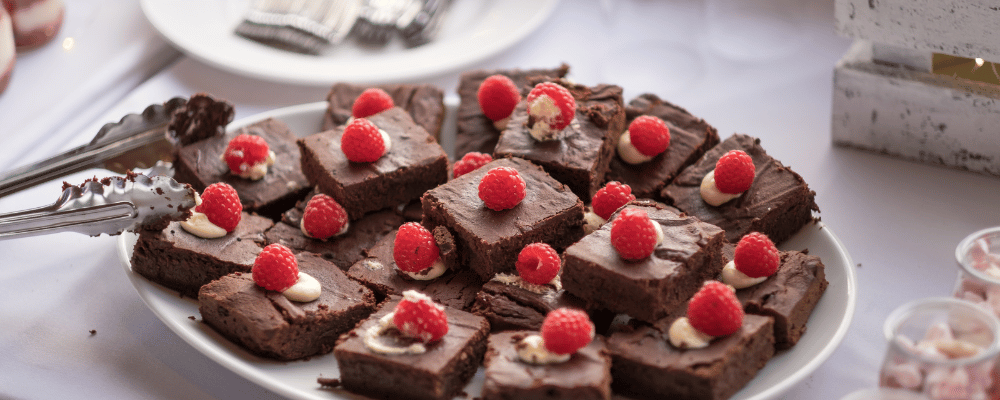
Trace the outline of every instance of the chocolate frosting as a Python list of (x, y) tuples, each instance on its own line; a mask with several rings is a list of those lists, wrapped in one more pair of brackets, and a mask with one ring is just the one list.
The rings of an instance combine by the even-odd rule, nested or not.
[[(445, 114), (445, 108), (443, 102), (444, 95), (441, 89), (429, 84), (418, 85), (398, 84), (396, 85), (382, 85), (374, 86), (385, 90), (393, 100), (394, 105), (403, 109), (410, 114), (415, 123), (423, 128), (435, 138), (439, 138)], [(355, 101), (363, 92), (373, 86), (368, 86), (345, 83), (337, 83), (331, 89), (327, 97), (329, 103), (325, 116), (323, 130), (330, 130), (345, 124), (352, 115), (352, 108)]]
[(586, 310), (585, 302), (562, 289), (557, 289), (551, 285), (543, 285), (544, 291), (539, 293), (511, 284), (491, 280), (483, 285), (481, 290), (476, 296), (476, 300), (470, 311), (478, 315), (482, 315), (490, 320), (492, 330), (497, 331), (511, 329), (528, 329), (539, 330), (547, 314), (553, 310), (564, 307)]
[(263, 232), (274, 224), (269, 219), (243, 212), (240, 222), (233, 231), (220, 238), (210, 239), (202, 238), (189, 233), (181, 227), (179, 222), (172, 222), (163, 230), (152, 234), (158, 236), (160, 240), (172, 243), (173, 247), (185, 249), (193, 252), (210, 255), (222, 261), (246, 266), (246, 272), (251, 267), (264, 242)]
[[(512, 331), (494, 334), (490, 336), (486, 355), (484, 360), (485, 376), (483, 387), (484, 398), (541, 398), (543, 393), (559, 393), (553, 397), (564, 398), (610, 398), (611, 394), (611, 360), (606, 348), (604, 336), (596, 336), (590, 343), (573, 354), (568, 361), (560, 363), (537, 365), (521, 362), (517, 353), (517, 346), (522, 338), (539, 333), (535, 331)], [(586, 397), (580, 392), (586, 393), (595, 397)]]

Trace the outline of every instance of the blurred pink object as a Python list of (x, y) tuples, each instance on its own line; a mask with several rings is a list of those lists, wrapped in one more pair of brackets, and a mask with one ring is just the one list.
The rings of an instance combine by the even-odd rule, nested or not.
[(16, 58), (14, 34), (11, 18), (4, 8), (0, 8), (0, 94), (6, 89), (11, 77)]
[(13, 24), (14, 38), (16, 46), (19, 50), (34, 48), (49, 42), (55, 37), (62, 25), (65, 9), (63, 0), (3, 0), (4, 7), (10, 15)]

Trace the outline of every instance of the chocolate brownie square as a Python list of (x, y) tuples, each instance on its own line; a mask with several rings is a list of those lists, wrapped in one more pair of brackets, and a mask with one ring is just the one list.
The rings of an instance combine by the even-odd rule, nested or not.
[[(696, 163), (687, 168), (660, 193), (666, 201), (686, 213), (726, 230), (726, 241), (735, 243), (748, 232), (757, 231), (766, 234), (774, 243), (779, 244), (801, 229), (806, 224), (813, 220), (812, 211), (820, 212), (815, 202), (815, 192), (810, 189), (801, 176), (767, 154), (760, 144), (760, 139), (742, 134), (735, 134), (710, 150)], [(752, 158), (757, 172), (751, 187), (737, 198), (716, 207), (705, 202), (700, 195), (700, 187), (703, 177), (709, 172), (714, 170), (717, 160), (730, 150), (743, 150)]]
[(367, 118), (391, 137), (391, 147), (387, 153), (374, 162), (352, 162), (347, 159), (340, 147), (344, 126), (311, 135), (297, 141), (302, 153), (302, 169), (311, 182), (322, 192), (334, 198), (345, 210), (351, 220), (357, 220), (369, 212), (397, 206), (418, 198), (427, 190), (447, 181), (448, 158), (444, 151), (434, 138), (423, 128), (415, 124), (407, 112), (397, 106)]
[(457, 254), (453, 239), (444, 227), (437, 227), (433, 232), (439, 247), (441, 256), (449, 268), (442, 276), (431, 280), (416, 280), (399, 272), (394, 260), (393, 253), (395, 238), (398, 231), (392, 231), (367, 252), (367, 257), (354, 264), (347, 272), (348, 276), (371, 288), (380, 300), (392, 295), (400, 296), (407, 290), (416, 290), (427, 295), (436, 302), (457, 309), (466, 310), (475, 299), (476, 294), (482, 285), (478, 275), (466, 268), (456, 269)]
[(315, 193), (297, 203), (295, 207), (282, 214), (282, 219), (264, 234), (268, 244), (279, 243), (289, 248), (294, 252), (306, 252), (319, 254), (325, 259), (332, 262), (344, 271), (365, 257), (365, 251), (374, 246), (377, 242), (397, 228), (403, 223), (403, 218), (390, 210), (382, 210), (368, 214), (360, 219), (350, 222), (346, 233), (323, 240), (311, 238), (304, 235), (300, 227), (302, 215), (308, 201)]
[(773, 322), (768, 316), (746, 315), (740, 330), (728, 336), (714, 339), (708, 347), (697, 349), (680, 349), (670, 345), (668, 331), (671, 323), (682, 314), (678, 313), (673, 317), (662, 320), (651, 326), (643, 324), (637, 326), (627, 325), (608, 337), (607, 346), (612, 355), (612, 386), (616, 393), (643, 398), (672, 398), (718, 400), (727, 399), (752, 380), (774, 354)]
[[(497, 273), (514, 270), (517, 255), (524, 246), (537, 242), (545, 242), (557, 249), (562, 249), (583, 236), (583, 205), (579, 198), (566, 186), (556, 181), (539, 167), (525, 160), (514, 157), (495, 160), (476, 170), (426, 192), (422, 198), (424, 225), (430, 229), (444, 225), (454, 235), (462, 265), (468, 266), (484, 280), (492, 279)], [(486, 207), (478, 196), (478, 185), (483, 176), (491, 169), (500, 166), (516, 169), (526, 184), (526, 197), (516, 206), (507, 210), (495, 211)]]
[(667, 316), (696, 293), (704, 281), (716, 277), (724, 265), (721, 249), (724, 239), (724, 232), (715, 226), (651, 202), (632, 202), (624, 207), (644, 210), (651, 220), (659, 224), (664, 234), (664, 241), (657, 245), (651, 256), (639, 261), (623, 260), (611, 243), (610, 232), (613, 221), (622, 210), (612, 215), (611, 222), (571, 246), (563, 253), (564, 262), (562, 280), (566, 290), (587, 302), (590, 306), (626, 314), (641, 321), (653, 322)]
[(338, 337), (374, 311), (375, 307), (374, 297), (370, 290), (351, 280), (338, 268), (318, 255), (309, 253), (298, 253), (296, 258), (300, 272), (308, 274), (320, 282), (321, 292), (318, 299), (308, 302), (291, 301), (280, 292), (263, 289), (254, 282), (251, 274), (238, 272), (225, 276), (202, 287), (198, 294), (199, 310), (203, 321), (225, 337), (257, 355), (280, 360), (292, 360), (331, 352)]
[[(778, 271), (764, 281), (756, 285), (737, 290), (736, 294), (746, 313), (772, 317), (774, 321), (774, 333), (776, 349), (781, 350), (793, 347), (805, 332), (809, 316), (824, 293), (829, 283), (825, 278), (825, 267), (819, 257), (809, 255), (805, 252), (793, 251), (781, 251)], [(723, 248), (723, 255), (729, 260), (733, 259), (735, 245), (726, 243)]]
[[(370, 350), (364, 342), (365, 333), (370, 329), (379, 325), (379, 320), (394, 310), (400, 299), (396, 297), (383, 305), (381, 309), (340, 338), (334, 350), (340, 372), (340, 382), (345, 389), (366, 396), (382, 399), (451, 399), (457, 395), (476, 372), (484, 356), (489, 328), (488, 322), (482, 317), (445, 306), (449, 328), (447, 333), (442, 339), (425, 345), (426, 351), (419, 354), (382, 354)], [(390, 334), (398, 331), (390, 330)]]
[(501, 132), (483, 112), (478, 100), (478, 91), (483, 81), (491, 75), (502, 75), (510, 78), (520, 90), (522, 97), (526, 97), (532, 87), (531, 82), (538, 77), (563, 78), (569, 73), (569, 66), (563, 63), (560, 67), (551, 69), (530, 69), (524, 70), (516, 69), (480, 70), (466, 72), (461, 75), (457, 90), (460, 101), (456, 114), (455, 158), (459, 159), (468, 152), (477, 152), (488, 154), (493, 153)]
[(337, 127), (346, 124), (352, 115), (352, 108), (355, 101), (362, 92), (372, 87), (380, 88), (386, 91), (393, 100), (394, 105), (403, 109), (410, 115), (415, 123), (423, 128), (435, 138), (439, 139), (445, 115), (444, 94), (440, 88), (427, 84), (416, 85), (408, 84), (399, 84), (370, 86), (345, 83), (338, 83), (333, 85), (327, 97), (328, 107), (324, 115), (322, 130), (332, 130)]
[(720, 142), (717, 130), (702, 119), (696, 117), (683, 108), (661, 99), (655, 95), (646, 93), (632, 100), (626, 108), (626, 127), (637, 117), (647, 115), (658, 117), (668, 125), (670, 140), (667, 150), (646, 162), (638, 164), (628, 164), (616, 154), (612, 158), (606, 180), (628, 184), (637, 198), (658, 199), (662, 188), (670, 183), (684, 168), (696, 162), (708, 150)]
[[(220, 136), (213, 136), (178, 148), (175, 164), (175, 179), (180, 182), (190, 184), (199, 192), (203, 191), (207, 186), (217, 182), (225, 182), (234, 188), (239, 195), (245, 211), (257, 213), (276, 220), (281, 213), (290, 208), (309, 191), (309, 184), (301, 168), (300, 153), (295, 144), (297, 138), (285, 123), (276, 119), (271, 118)], [(266, 175), (261, 180), (253, 180), (232, 174), (226, 162), (220, 158), (227, 148), (229, 141), (239, 134), (257, 135), (265, 139), (270, 150), (275, 153), (275, 164), (269, 167)]]
[(625, 129), (625, 115), (622, 97), (622, 87), (604, 84), (588, 87), (556, 78), (555, 82), (567, 88), (576, 100), (577, 108), (574, 120), (558, 134), (556, 140), (538, 141), (529, 134), (527, 101), (523, 100), (515, 109), (505, 130), (501, 134), (494, 152), (494, 159), (510, 156), (527, 159), (539, 165), (555, 179), (567, 185), (583, 202), (589, 202), (592, 195), (603, 185), (618, 139)]
[(574, 308), (587, 311), (598, 333), (605, 332), (615, 315), (606, 310), (588, 310), (584, 301), (567, 292), (560, 286), (550, 284), (540, 285), (528, 283), (513, 275), (499, 274), (483, 285), (469, 311), (485, 317), (489, 320), (493, 332), (509, 330), (540, 330), (546, 315), (553, 310), (560, 308)]
[(171, 222), (163, 231), (141, 231), (135, 245), (131, 261), (133, 271), (156, 283), (177, 291), (183, 296), (197, 298), (199, 287), (225, 275), (235, 272), (249, 272), (257, 255), (261, 252), (265, 241), (264, 232), (273, 226), (273, 222), (267, 218), (244, 212), (235, 230), (220, 238), (208, 239), (193, 235), (182, 228), (179, 222)]
[(523, 338), (533, 334), (538, 334), (537, 331), (514, 331), (494, 334), (489, 337), (488, 348), (484, 361), (485, 373), (482, 396), (484, 400), (515, 399), (611, 399), (611, 359), (607, 351), (604, 338), (598, 335), (590, 343), (572, 355), (569, 360), (561, 363), (537, 365), (520, 361), (517, 348)]

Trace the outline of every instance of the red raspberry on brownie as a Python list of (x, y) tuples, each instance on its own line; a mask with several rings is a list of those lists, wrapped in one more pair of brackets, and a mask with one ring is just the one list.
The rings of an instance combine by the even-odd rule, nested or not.
[(558, 276), (561, 264), (559, 254), (549, 245), (545, 243), (533, 243), (524, 247), (519, 254), (516, 264), (516, 268), (521, 278), (530, 283), (540, 285), (544, 285), (549, 283)]
[(386, 92), (379, 88), (370, 88), (363, 91), (355, 101), (352, 107), (352, 116), (355, 118), (365, 118), (391, 108), (395, 106), (392, 97)]
[(348, 123), (344, 130), (341, 140), (341, 148), (346, 157), (353, 162), (374, 162), (387, 152), (390, 145), (388, 135), (381, 131), (377, 126), (366, 119), (362, 118), (357, 118)]
[(509, 117), (521, 99), (520, 92), (515, 83), (508, 77), (500, 74), (487, 77), (482, 83), (477, 91), (477, 98), (484, 115), (492, 121), (497, 122), (501, 121)]
[(269, 154), (269, 148), (264, 138), (256, 135), (240, 134), (232, 139), (228, 144), (226, 149), (223, 154), (223, 158), (232, 173), (241, 176), (248, 174), (255, 166), (266, 162)]
[(537, 85), (530, 91), (527, 97), (529, 120), (531, 125), (530, 134), (537, 140), (550, 140), (555, 139), (556, 134), (568, 126), (575, 116), (576, 108), (575, 97), (564, 87), (554, 82), (545, 82)]
[(612, 223), (610, 238), (612, 244), (622, 259), (633, 261), (641, 260), (650, 256), (661, 239), (657, 223), (651, 220), (643, 209), (625, 208)]
[(256, 258), (251, 271), (254, 282), (258, 285), (268, 290), (279, 291), (283, 291), (293, 286), (298, 279), (298, 265), (295, 256), (290, 249), (280, 244), (276, 243), (266, 246), (263, 250)]
[(545, 347), (549, 352), (562, 355), (574, 353), (588, 344), (593, 340), (595, 333), (595, 328), (586, 312), (577, 309), (565, 308), (559, 308), (548, 313), (541, 326), (541, 334)]
[(515, 169), (508, 167), (495, 167), (487, 172), (482, 178), (478, 187), (479, 197), (487, 207), (495, 211), (500, 211), (512, 208), (516, 206), (523, 200), (526, 195), (526, 185), (523, 179)]
[(419, 223), (415, 222), (408, 222), (400, 227), (396, 236), (393, 249), (393, 258), (398, 268), (405, 272), (416, 273), (431, 267), (434, 262), (438, 260), (440, 252), (432, 233)]
[(210, 222), (231, 233), (240, 222), (243, 208), (236, 190), (231, 186), (223, 182), (219, 182), (208, 186), (201, 195), (201, 204), (196, 207), (194, 211), (205, 214)]
[(442, 339), (447, 333), (449, 328), (447, 317), (443, 306), (434, 302), (431, 298), (419, 292), (412, 290), (403, 292), (403, 299), (395, 308), (393, 319), (393, 323), (404, 336), (410, 337), (425, 343), (433, 342)]
[(318, 194), (310, 198), (305, 208), (301, 221), (301, 228), (307, 236), (318, 239), (326, 239), (344, 232), (348, 225), (348, 217), (346, 212), (343, 208), (336, 200), (329, 196), (324, 194)]
[(688, 306), (687, 315), (691, 325), (700, 332), (715, 337), (730, 335), (738, 331), (742, 325), (744, 314), (743, 308), (735, 294), (733, 288), (718, 281), (707, 281), (691, 299)]
[(493, 160), (492, 155), (476, 152), (469, 152), (464, 155), (461, 160), (454, 163), (453, 170), (454, 178), (457, 178), (480, 167)]
[(643, 115), (638, 117), (630, 123), (628, 130), (629, 131), (632, 145), (641, 153), (647, 156), (655, 156), (663, 152), (668, 148), (670, 140), (670, 135), (668, 127), (661, 119), (654, 116)]
[(715, 184), (720, 192), (728, 194), (736, 194), (741, 193), (749, 189), (755, 176), (755, 168), (752, 158), (745, 152), (741, 150), (731, 150), (724, 155), (718, 160), (714, 171), (715, 179)]
[(614, 211), (631, 201), (637, 198), (632, 194), (630, 186), (616, 181), (611, 181), (595, 193), (592, 202), (592, 208), (595, 214), (606, 220), (610, 218)]
[(778, 250), (774, 244), (765, 234), (758, 232), (752, 232), (742, 237), (735, 248), (733, 261), (736, 269), (748, 276), (752, 278), (766, 277), (772, 275), (777, 272), (780, 264), (780, 255)]

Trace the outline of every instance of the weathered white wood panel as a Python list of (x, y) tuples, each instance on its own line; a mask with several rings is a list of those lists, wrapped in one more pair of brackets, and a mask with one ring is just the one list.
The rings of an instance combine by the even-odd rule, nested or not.
[(835, 4), (835, 17), (837, 33), (845, 36), (899, 47), (971, 58), (982, 58), (988, 61), (1000, 61), (1000, 1), (996, 0), (837, 0)]

